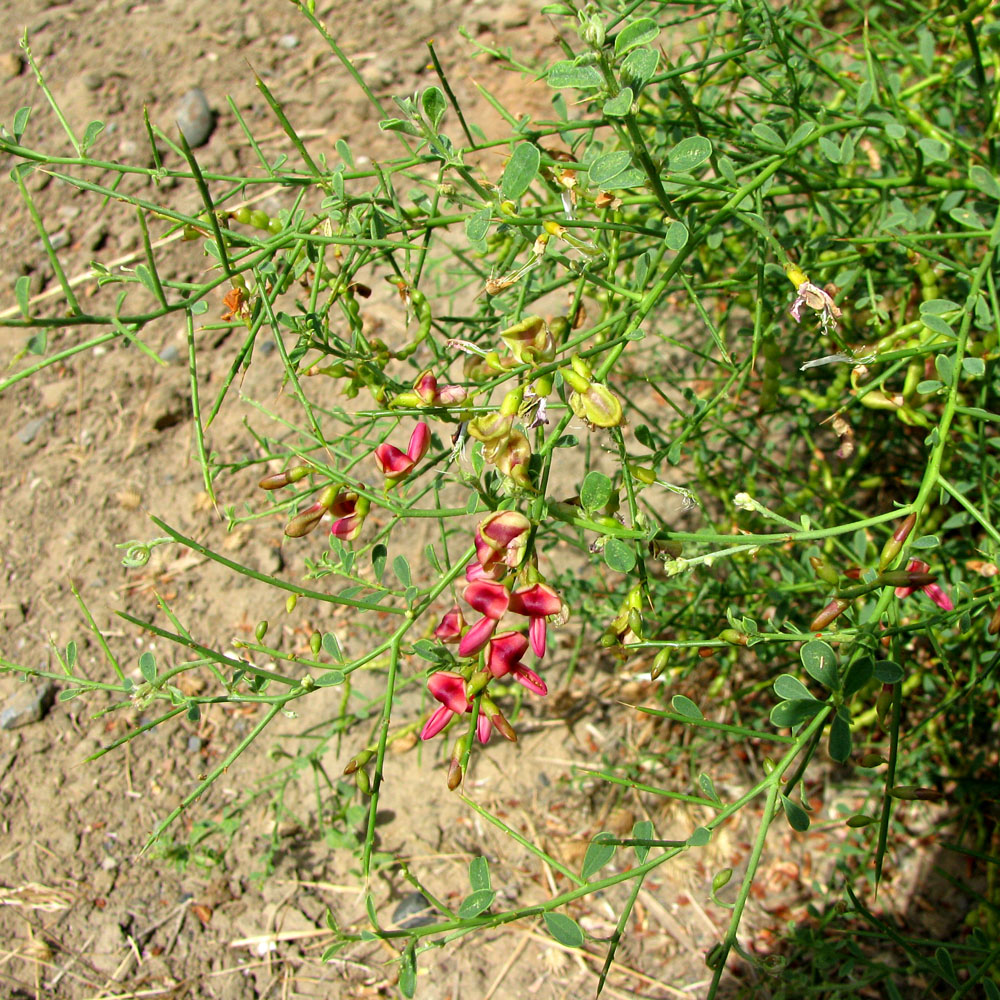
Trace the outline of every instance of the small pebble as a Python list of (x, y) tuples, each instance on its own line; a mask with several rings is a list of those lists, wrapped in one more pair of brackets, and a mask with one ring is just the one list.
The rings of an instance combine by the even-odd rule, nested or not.
[(410, 929), (421, 926), (435, 923), (437, 919), (432, 906), (428, 899), (419, 891), (409, 893), (403, 897), (394, 910), (392, 916), (392, 923), (401, 929)]
[(299, 38), (294, 34), (289, 33), (281, 36), (278, 40), (279, 47), (288, 50), (296, 49), (300, 43)]
[(24, 63), (19, 53), (13, 52), (7, 52), (0, 55), (0, 78), (7, 79), (11, 79), (20, 75), (23, 69)]
[(54, 251), (68, 246), (71, 241), (70, 235), (67, 231), (63, 230), (54, 234), (50, 238), (50, 243)]
[(52, 705), (55, 693), (55, 686), (51, 681), (46, 680), (37, 684), (26, 684), (8, 699), (0, 713), (0, 729), (12, 730), (41, 720)]
[(179, 348), (173, 344), (169, 344), (160, 351), (158, 355), (160, 359), (170, 364), (174, 363), (178, 360), (180, 355)]
[(187, 741), (187, 751), (192, 754), (200, 752), (203, 745), (203, 741), (199, 736), (191, 735)]
[(276, 346), (272, 340), (264, 340), (257, 349), (259, 353), (266, 357), (274, 353), (276, 349)]
[(206, 144), (215, 126), (215, 117), (201, 88), (190, 89), (175, 107), (174, 116), (178, 126), (189, 146), (193, 148)]
[(104, 85), (104, 78), (102, 74), (96, 71), (89, 71), (83, 77), (83, 83), (86, 89), (90, 91), (97, 91)]
[(45, 416), (34, 418), (26, 423), (16, 435), (21, 444), (26, 445), (31, 445), (48, 420)]

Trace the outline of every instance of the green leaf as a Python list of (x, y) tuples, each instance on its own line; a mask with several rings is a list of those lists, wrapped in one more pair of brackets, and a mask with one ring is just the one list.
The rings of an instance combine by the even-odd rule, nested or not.
[(669, 168), (676, 172), (684, 172), (692, 170), (708, 160), (712, 152), (712, 143), (708, 138), (698, 135), (684, 139), (672, 148), (668, 155)]
[(609, 863), (615, 854), (616, 845), (607, 841), (615, 839), (612, 833), (603, 832), (595, 836), (588, 847), (581, 870), (581, 875), (584, 880), (589, 880), (591, 876)]
[(525, 193), (535, 179), (540, 163), (540, 153), (537, 147), (529, 142), (523, 142), (516, 146), (504, 171), (501, 182), (501, 194), (504, 199), (517, 200)]
[(985, 363), (982, 358), (974, 357), (964, 357), (962, 363), (963, 371), (969, 377), (976, 378), (983, 377), (985, 373)]
[(338, 686), (344, 683), (345, 679), (344, 673), (339, 670), (331, 670), (323, 674), (313, 682), (315, 687), (323, 687)]
[(938, 298), (920, 302), (919, 311), (922, 319), (929, 315), (940, 315), (954, 311), (958, 311), (962, 309), (961, 305), (951, 300)]
[(699, 720), (704, 718), (703, 714), (696, 704), (690, 699), (683, 695), (673, 695), (671, 700), (671, 704), (674, 711), (679, 715), (695, 720)]
[(496, 895), (495, 891), (491, 889), (480, 889), (472, 893), (463, 900), (458, 909), (457, 913), (460, 918), (467, 919), (475, 917), (487, 910), (494, 902)]
[(804, 809), (799, 805), (783, 794), (780, 797), (788, 823), (795, 830), (799, 832), (805, 832), (810, 827), (810, 818)]
[(612, 570), (622, 573), (628, 573), (636, 566), (637, 559), (634, 546), (618, 538), (609, 538), (604, 548), (604, 556), (605, 562)]
[(816, 700), (803, 683), (791, 674), (784, 674), (777, 677), (773, 683), (774, 692), (779, 698), (790, 701), (805, 700), (812, 701)]
[(592, 512), (604, 507), (608, 502), (612, 493), (612, 483), (609, 477), (599, 471), (592, 471), (587, 474), (581, 488), (580, 501), (585, 511)]
[(658, 66), (659, 54), (658, 50), (647, 48), (636, 48), (627, 55), (620, 68), (619, 74), (623, 85), (630, 87), (636, 94), (653, 77)]
[(12, 133), (16, 142), (19, 144), (28, 123), (32, 108), (25, 106), (18, 109), (15, 114), (12, 125)]
[(940, 538), (936, 535), (923, 535), (914, 540), (911, 545), (911, 549), (930, 549), (937, 548), (941, 545)]
[[(647, 842), (652, 840), (654, 832), (653, 824), (647, 820), (636, 821), (633, 827), (632, 832), (631, 839), (639, 842), (643, 841)], [(639, 864), (643, 864), (648, 856), (649, 848), (648, 843), (635, 843), (634, 848)]]
[(73, 699), (80, 695), (85, 693), (87, 689), (75, 688), (69, 688), (59, 692), (57, 699), (58, 702), (65, 702)]
[(950, 149), (946, 144), (936, 139), (924, 136), (915, 143), (929, 161), (942, 163), (947, 161), (950, 157)]
[(807, 673), (824, 686), (831, 690), (836, 690), (839, 682), (836, 653), (827, 643), (819, 640), (812, 640), (803, 645), (800, 651), (800, 658)]
[(407, 559), (402, 555), (397, 555), (393, 562), (393, 570), (397, 578), (408, 588), (411, 584), (411, 571)]
[(434, 130), (437, 131), (439, 124), (447, 109), (447, 101), (441, 90), (436, 86), (430, 86), (422, 93), (421, 100), (423, 112)]
[(604, 154), (595, 159), (589, 168), (590, 184), (603, 190), (617, 186), (616, 181), (624, 175), (634, 172), (635, 168), (632, 163), (631, 154), (625, 150), (619, 150)]
[(786, 148), (792, 148), (797, 146), (804, 142), (816, 129), (816, 123), (811, 121), (806, 121), (795, 130), (788, 142)]
[(978, 214), (967, 208), (961, 206), (950, 209), (949, 216), (962, 227), (969, 229), (979, 230), (985, 228), (983, 220)]
[(78, 652), (77, 644), (75, 640), (70, 640), (67, 644), (65, 652), (65, 660), (66, 666), (69, 671), (73, 670), (76, 664)]
[(751, 128), (751, 133), (761, 144), (783, 149), (785, 145), (784, 141), (776, 130), (769, 125), (763, 122), (759, 122)]
[(406, 120), (395, 118), (390, 118), (379, 121), (379, 128), (383, 131), (393, 131), (416, 136), (421, 134), (419, 129), (411, 122)]
[(689, 232), (686, 226), (678, 220), (673, 220), (668, 226), (664, 237), (664, 241), (669, 250), (679, 252), (687, 244), (689, 236)]
[(706, 797), (716, 802), (721, 804), (721, 800), (718, 795), (715, 789), (714, 784), (710, 776), (705, 773), (699, 774), (699, 784)]
[(492, 206), (485, 206), (468, 217), (465, 222), (465, 230), (467, 238), (473, 243), (478, 243), (485, 238), (489, 230), (492, 219)]
[(840, 164), (841, 151), (840, 146), (828, 136), (821, 136), (818, 143), (821, 152), (831, 163)]
[(584, 942), (584, 934), (576, 921), (566, 915), (554, 912), (544, 914), (544, 921), (549, 932), (555, 940), (567, 947), (576, 948), (581, 946)]
[(782, 701), (771, 710), (769, 718), (772, 725), (778, 728), (792, 728), (809, 719), (824, 707), (824, 703), (818, 700), (797, 699), (799, 700)]
[(549, 68), (546, 79), (549, 86), (558, 89), (568, 88), (587, 89), (597, 88), (604, 85), (604, 80), (599, 70), (593, 65), (578, 65), (572, 61), (559, 61)]
[(416, 991), (417, 977), (415, 953), (416, 940), (411, 940), (407, 945), (402, 954), (400, 960), (398, 978), (398, 983), (401, 994), (409, 1000), (415, 996)]
[(626, 117), (631, 111), (634, 96), (631, 87), (625, 86), (619, 92), (616, 96), (605, 101), (602, 110), (605, 115), (611, 117)]
[(875, 679), (884, 684), (894, 684), (900, 682), (905, 675), (902, 667), (896, 662), (889, 660), (879, 660), (874, 665), (873, 674)]
[(190, 722), (198, 722), (201, 718), (201, 713), (200, 706), (196, 703), (191, 703), (188, 707), (186, 717)]
[(81, 154), (85, 154), (91, 147), (99, 136), (105, 130), (105, 123), (98, 121), (92, 121), (87, 126), (81, 141)]
[(697, 827), (688, 838), (687, 845), (693, 847), (705, 847), (711, 840), (712, 833), (707, 827)]
[(322, 649), (328, 656), (339, 661), (343, 662), (344, 657), (338, 640), (335, 634), (331, 632), (327, 632), (322, 635)]
[(371, 558), (374, 575), (377, 582), (381, 583), (384, 573), (385, 566), (387, 558), (387, 549), (384, 544), (378, 543), (372, 548)]
[(848, 669), (843, 682), (843, 696), (848, 698), (865, 686), (871, 678), (874, 671), (874, 662), (870, 656), (865, 656), (854, 661)]
[(995, 176), (985, 168), (979, 165), (973, 165), (970, 169), (969, 174), (969, 178), (972, 184), (980, 191), (987, 196), (1000, 201), (1000, 183)]
[(142, 675), (146, 682), (151, 684), (155, 682), (157, 675), (157, 670), (154, 656), (151, 652), (147, 651), (141, 654), (139, 658), (139, 668)]
[(867, 109), (873, 100), (874, 92), (873, 84), (869, 80), (865, 80), (860, 84), (855, 100), (855, 109), (857, 113), (861, 114)]
[(935, 357), (935, 367), (939, 376), (944, 383), (949, 384), (953, 381), (954, 375), (954, 369), (952, 360), (950, 356), (940, 354)]
[(927, 328), (935, 332), (952, 338), (955, 336), (953, 328), (947, 322), (937, 315), (929, 314), (925, 314), (921, 316), (921, 320)]
[(25, 274), (18, 277), (15, 282), (15, 297), (23, 317), (28, 320), (30, 313), (29, 309), (30, 299), (30, 284), (31, 280), (30, 275)]
[(828, 746), (830, 757), (838, 763), (844, 763), (849, 759), (852, 747), (852, 738), (849, 723), (838, 714), (833, 720), (830, 729)]
[(151, 272), (147, 266), (142, 263), (135, 264), (135, 273), (142, 285), (151, 293), (156, 294), (156, 286)]
[(483, 855), (475, 858), (470, 863), (469, 868), (470, 886), (475, 891), (490, 890), (492, 887), (488, 860)]
[(661, 30), (656, 22), (649, 18), (641, 18), (627, 24), (615, 37), (615, 55), (619, 56), (639, 46), (655, 40)]

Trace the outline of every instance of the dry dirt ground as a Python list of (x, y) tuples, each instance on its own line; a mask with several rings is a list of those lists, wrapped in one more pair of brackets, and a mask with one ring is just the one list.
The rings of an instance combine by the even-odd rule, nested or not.
[[(91, 763), (82, 761), (146, 720), (138, 709), (99, 714), (109, 703), (93, 697), (54, 701), (39, 721), (0, 734), (0, 997), (212, 997), (220, 999), (396, 996), (391, 950), (369, 941), (321, 962), (331, 938), (325, 912), (356, 933), (366, 926), (355, 856), (318, 813), (309, 769), (280, 785), (265, 782), (311, 734), (336, 717), (335, 695), (305, 700), (299, 719), (280, 719), (179, 822), (166, 846), (196, 845), (186, 868), (163, 848), (139, 854), (151, 830), (259, 719), (257, 709), (207, 711), (198, 722), (176, 720)], [(8, 661), (58, 672), (53, 650), (77, 641), (80, 669), (95, 679), (114, 679), (72, 590), (78, 591), (114, 653), (136, 678), (138, 655), (150, 649), (168, 661), (173, 651), (114, 614), (118, 608), (152, 621), (160, 593), (195, 637), (219, 648), (251, 631), (259, 618), (281, 619), (285, 648), (303, 647), (313, 628), (338, 629), (349, 650), (365, 639), (344, 620), (282, 615), (283, 598), (173, 545), (157, 550), (146, 568), (125, 570), (117, 543), (156, 536), (148, 512), (257, 569), (300, 579), (308, 546), (282, 544), (281, 524), (264, 522), (229, 535), (205, 496), (193, 449), (184, 327), (173, 320), (147, 329), (147, 342), (172, 364), (163, 370), (129, 348), (102, 348), (46, 370), (0, 394), (0, 651)], [(198, 157), (204, 171), (252, 170), (252, 158), (225, 99), (228, 94), (271, 156), (289, 147), (254, 83), (251, 66), (284, 101), (287, 113), (316, 152), (330, 152), (340, 137), (373, 158), (394, 147), (378, 132), (370, 105), (293, 7), (282, 0), (77, 0), (10, 0), (0, 5), (0, 119), (10, 124), (17, 107), (33, 105), (28, 144), (60, 150), (61, 134), (17, 48), (23, 30), (66, 117), (78, 130), (95, 118), (107, 123), (100, 155), (145, 164), (143, 109), (167, 131), (178, 99), (201, 86), (218, 119)], [(566, 863), (578, 867), (588, 840), (604, 828), (626, 836), (634, 820), (651, 816), (661, 837), (684, 838), (700, 818), (657, 810), (575, 772), (650, 742), (682, 738), (615, 705), (642, 699), (643, 690), (591, 665), (578, 679), (582, 712), (569, 712), (569, 695), (526, 728), (518, 748), (493, 748), (464, 790)], [(456, 29), (512, 49), (528, 63), (552, 52), (553, 29), (536, 4), (415, 0), (343, 0), (317, 9), (379, 95), (405, 95), (430, 82), (424, 40), (432, 38), (468, 113), (491, 121), (469, 78), (486, 80), (516, 114), (521, 103), (544, 100), (529, 82), (476, 57)], [(446, 788), (439, 760), (412, 752), (391, 758), (380, 826), (380, 849), (397, 853), (428, 887), (451, 905), (466, 895), (468, 861), (481, 853), (490, 859), (503, 906), (528, 905), (566, 888), (561, 876), (496, 831)], [(645, 883), (605, 996), (700, 997), (709, 975), (702, 961), (728, 916), (707, 899), (713, 871), (745, 863), (752, 829), (733, 828), (697, 858)], [(548, 998), (593, 996), (605, 952), (598, 941), (577, 952), (557, 946), (541, 924), (528, 922), (494, 930), (421, 957), (418, 996), (431, 1000), (504, 996)], [(140, 240), (134, 216), (36, 176), (27, 185), (71, 280), (88, 274), (88, 262), (129, 260)], [(754, 900), (746, 945), (766, 951), (780, 923), (795, 915), (828, 843), (820, 832), (781, 844)], [(43, 310), (55, 282), (22, 199), (5, 180), (0, 228), (0, 311), (11, 316), (14, 281), (26, 273)], [(234, 402), (213, 425), (210, 447), (233, 462), (252, 451), (244, 422), (258, 418), (251, 406)], [(589, 899), (573, 914), (595, 939), (610, 936), (624, 896)], [(242, 395), (276, 407), (281, 366), (273, 355), (254, 361)], [(384, 920), (412, 888), (397, 865), (378, 875), (372, 890)], [(162, 257), (170, 279), (197, 280), (205, 262), (180, 244)], [(229, 850), (219, 835), (196, 844), (200, 823), (226, 821), (230, 804), (255, 793), (233, 822)], [(200, 373), (208, 392), (219, 384), (231, 362), (231, 345), (222, 344)], [(221, 503), (240, 503), (253, 489), (250, 474), (220, 482)], [(735, 788), (747, 781), (742, 761), (721, 763), (715, 782)], [(25, 331), (0, 327), (3, 364), (24, 347)], [(320, 765), (335, 779), (353, 751), (333, 743)], [(0, 706), (27, 689), (17, 677), (0, 673)]]

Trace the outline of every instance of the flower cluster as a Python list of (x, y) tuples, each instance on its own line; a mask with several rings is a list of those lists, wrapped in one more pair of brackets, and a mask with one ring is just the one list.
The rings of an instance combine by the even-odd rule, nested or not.
[[(428, 679), (428, 689), (441, 706), (430, 716), (420, 735), (426, 741), (441, 732), (454, 716), (470, 712), (478, 695), (480, 708), (476, 726), (477, 738), (485, 744), (494, 728), (510, 741), (517, 736), (485, 691), (492, 680), (511, 676), (534, 694), (545, 696), (548, 690), (543, 679), (522, 661), (529, 647), (540, 661), (546, 653), (548, 619), (565, 616), (565, 606), (556, 591), (538, 578), (533, 566), (517, 572), (524, 562), (533, 524), (520, 512), (507, 510), (493, 513), (480, 523), (475, 534), (476, 558), (465, 568), (466, 584), (462, 594), (463, 602), (482, 617), (469, 626), (458, 604), (448, 611), (435, 631), (435, 638), (444, 643), (456, 643), (458, 658), (467, 659), (483, 654), (481, 670), (471, 665), (462, 673), (441, 670)], [(507, 619), (511, 614), (528, 620), (527, 634)]]

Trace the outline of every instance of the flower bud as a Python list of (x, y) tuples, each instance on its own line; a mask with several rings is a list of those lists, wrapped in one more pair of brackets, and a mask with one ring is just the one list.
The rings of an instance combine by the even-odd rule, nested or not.
[(315, 631), (311, 634), (309, 643), (311, 651), (314, 657), (320, 654), (322, 647), (322, 635), (317, 631)]
[(883, 548), (879, 562), (879, 568), (880, 572), (886, 569), (895, 559), (899, 554), (905, 541), (915, 525), (917, 514), (913, 512), (905, 518), (903, 522), (898, 526)]
[(818, 578), (834, 586), (839, 582), (840, 576), (836, 570), (820, 557), (811, 556), (809, 561)]
[(746, 646), (748, 642), (747, 636), (734, 629), (731, 628), (720, 631), (718, 638), (732, 645), (742, 646)]
[(344, 775), (349, 775), (354, 773), (360, 768), (364, 768), (375, 754), (374, 750), (367, 749), (359, 753), (349, 761), (343, 772)]
[(262, 642), (267, 633), (269, 625), (268, 620), (260, 620), (255, 627), (255, 636), (258, 642)]
[(906, 801), (939, 801), (944, 797), (943, 793), (935, 789), (925, 788), (909, 785), (911, 786), (894, 786), (890, 791), (890, 795), (894, 798)]
[(260, 480), (258, 484), (259, 488), (266, 490), (275, 490), (299, 481), (308, 475), (313, 471), (311, 466), (305, 465), (299, 465), (265, 477)]
[(368, 797), (371, 793), (371, 782), (367, 771), (360, 768), (354, 772), (355, 783), (361, 794)]
[(820, 631), (827, 627), (850, 607), (851, 601), (838, 598), (834, 598), (830, 602), (812, 621), (809, 626), (809, 631), (815, 632)]
[(327, 512), (327, 507), (320, 502), (316, 502), (292, 518), (284, 529), (284, 534), (289, 537), (302, 537), (314, 530), (318, 525)]
[(622, 405), (616, 395), (604, 385), (599, 383), (590, 383), (586, 391), (571, 393), (569, 403), (574, 413), (593, 427), (611, 428), (622, 425), (624, 419)]
[(287, 597), (285, 605), (286, 613), (290, 614), (294, 611), (297, 604), (298, 595), (292, 594)]
[(663, 647), (657, 654), (653, 661), (650, 671), (650, 677), (654, 680), (658, 678), (663, 672), (668, 664), (671, 647)]
[(892, 685), (885, 684), (878, 697), (876, 703), (876, 716), (881, 727), (884, 731), (888, 730), (891, 717), (893, 694)]
[(881, 765), (887, 762), (885, 757), (881, 754), (872, 752), (864, 755), (859, 762), (859, 766), (866, 768), (873, 768)]

